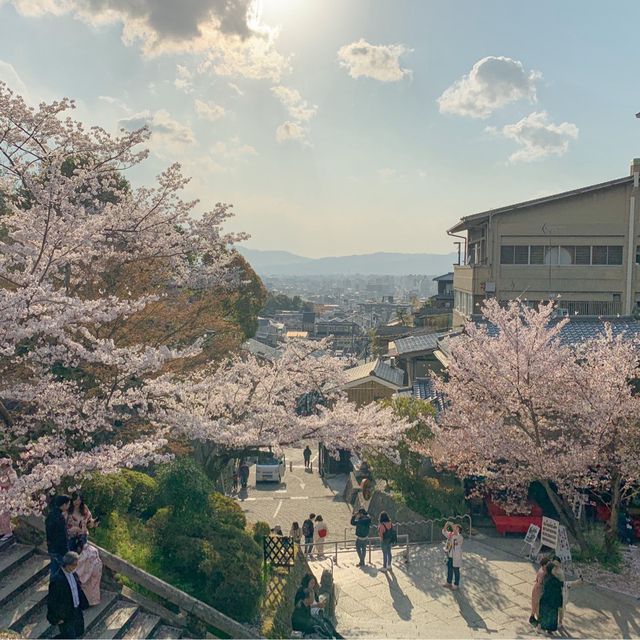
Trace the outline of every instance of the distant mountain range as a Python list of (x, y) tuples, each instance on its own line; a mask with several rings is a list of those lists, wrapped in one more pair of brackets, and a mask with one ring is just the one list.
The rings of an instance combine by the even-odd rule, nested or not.
[(407, 275), (411, 274), (440, 275), (453, 270), (453, 264), (457, 257), (457, 253), (443, 254), (415, 253), (388, 253), (382, 252), (370, 254), (316, 258), (308, 258), (284, 251), (265, 251), (239, 246), (238, 250), (248, 261), (259, 275), (333, 275), (350, 274), (373, 275)]

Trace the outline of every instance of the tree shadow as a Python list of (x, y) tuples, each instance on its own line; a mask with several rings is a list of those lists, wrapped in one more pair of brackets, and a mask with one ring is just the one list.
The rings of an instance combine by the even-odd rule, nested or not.
[(393, 572), (384, 572), (385, 577), (387, 580), (392, 601), (393, 607), (400, 618), (407, 621), (411, 619), (412, 615), (413, 605), (410, 599), (402, 590)]
[(459, 590), (454, 592), (460, 613), (460, 614), (467, 624), (468, 627), (474, 629), (480, 629), (485, 631), (488, 633), (497, 633), (499, 629), (490, 629), (482, 617), (463, 593)]

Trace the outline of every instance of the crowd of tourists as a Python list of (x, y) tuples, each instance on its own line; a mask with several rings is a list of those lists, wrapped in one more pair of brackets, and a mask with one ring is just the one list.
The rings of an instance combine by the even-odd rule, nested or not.
[(53, 498), (45, 522), (47, 548), (50, 559), (50, 579), (47, 603), (47, 619), (51, 624), (59, 627), (57, 638), (80, 638), (84, 633), (84, 625), (83, 610), (100, 602), (100, 585), (102, 574), (102, 563), (97, 549), (88, 542), (89, 530), (100, 524), (98, 519), (93, 517), (80, 492), (70, 495), (58, 495)]

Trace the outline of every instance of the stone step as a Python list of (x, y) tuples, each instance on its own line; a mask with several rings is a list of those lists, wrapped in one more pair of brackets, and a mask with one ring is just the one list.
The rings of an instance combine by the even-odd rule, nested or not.
[(4, 575), (0, 584), (0, 607), (3, 607), (7, 601), (28, 587), (46, 573), (48, 572), (50, 562), (48, 556), (38, 555), (32, 555), (25, 560), (21, 561)]
[(48, 593), (49, 577), (48, 573), (46, 575), (23, 592), (19, 593), (5, 604), (0, 610), (0, 629), (8, 629), (13, 626), (19, 624), (22, 619), (29, 615), (29, 613), (39, 605), (46, 600)]
[(129, 640), (144, 639), (151, 638), (154, 631), (160, 624), (160, 617), (154, 614), (141, 611), (140, 610), (124, 635), (119, 637)]
[[(28, 619), (27, 622), (23, 624), (21, 629), (15, 629), (25, 638), (45, 638), (52, 637), (58, 633), (58, 628), (49, 624), (46, 618), (47, 608), (45, 601)], [(84, 611), (85, 629), (90, 630), (106, 611), (107, 612), (116, 600), (118, 594), (108, 591), (103, 591), (101, 601), (99, 604)]]
[(89, 633), (85, 634), (85, 638), (97, 638), (105, 640), (122, 637), (128, 628), (134, 617), (139, 610), (138, 606), (127, 601), (119, 601), (116, 605)]
[(160, 625), (156, 630), (152, 637), (159, 640), (179, 640), (182, 636), (183, 630), (178, 628), (166, 625)]
[(0, 538), (0, 552), (5, 551), (3, 550), (7, 549), (11, 546), (16, 543), (15, 537), (11, 535), (7, 535)]
[(30, 546), (18, 544), (15, 543), (0, 552), (0, 579), (3, 579), (4, 575), (10, 571), (16, 564), (25, 560), (34, 553), (34, 548)]

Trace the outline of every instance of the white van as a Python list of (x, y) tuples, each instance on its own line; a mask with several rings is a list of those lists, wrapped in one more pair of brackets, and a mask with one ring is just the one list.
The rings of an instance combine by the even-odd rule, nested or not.
[(285, 474), (286, 468), (286, 462), (284, 453), (277, 455), (268, 451), (259, 451), (256, 463), (256, 483), (261, 482), (281, 482)]

